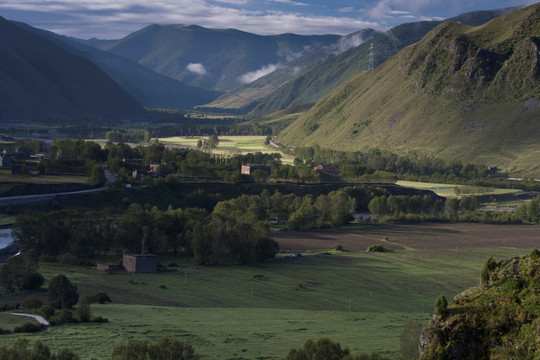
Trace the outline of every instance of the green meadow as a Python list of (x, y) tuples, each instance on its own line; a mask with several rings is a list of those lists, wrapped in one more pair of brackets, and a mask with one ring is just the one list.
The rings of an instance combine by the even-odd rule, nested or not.
[[(224, 154), (229, 155), (253, 153), (257, 152), (268, 153), (275, 153), (279, 151), (273, 147), (264, 144), (266, 136), (219, 136), (219, 143), (216, 149), (211, 150), (213, 154)], [(159, 138), (160, 143), (167, 145), (175, 145), (188, 146), (196, 148), (198, 140), (206, 140), (209, 138), (204, 136), (184, 137), (174, 136), (176, 137)], [(284, 163), (292, 163), (293, 157), (282, 154)]]
[[(378, 351), (394, 359), (399, 359), (399, 337), (406, 320), (427, 321), (435, 300), (441, 293), (450, 299), (466, 288), (477, 285), (484, 260), (489, 256), (499, 259), (528, 254), (534, 241), (534, 228), (516, 227), (528, 241), (478, 241), (477, 245), (434, 238), (429, 246), (425, 246), (413, 236), (409, 239), (397, 239), (397, 233), (389, 236), (402, 244), (385, 253), (347, 252), (313, 249), (296, 258), (282, 253), (272, 261), (250, 265), (204, 266), (178, 263), (179, 267), (168, 267), (168, 271), (155, 274), (110, 274), (87, 267), (75, 267), (47, 264), (40, 270), (47, 279), (63, 272), (77, 285), (82, 296), (104, 291), (111, 297), (113, 304), (92, 305), (93, 315), (109, 318), (106, 324), (76, 324), (56, 326), (37, 334), (24, 335), (31, 339), (40, 339), (56, 350), (67, 345), (87, 360), (94, 356), (106, 360), (115, 346), (128, 340), (154, 340), (167, 336), (191, 343), (205, 359), (281, 359), (294, 347), (300, 347), (306, 340), (327, 337), (349, 347), (353, 353), (369, 353)], [(378, 238), (380, 230), (390, 234), (391, 228), (355, 228), (343, 229), (349, 233), (346, 248), (355, 240), (355, 232), (369, 236), (372, 231)], [(468, 230), (458, 225), (441, 230), (449, 236)], [(318, 232), (305, 232), (299, 235), (317, 237), (321, 241), (332, 233)], [(18, 335), (0, 336), (0, 344), (11, 344)], [(495, 227), (479, 231), (515, 231), (509, 226)], [(422, 224), (415, 229), (408, 227), (406, 232), (422, 234)], [(160, 258), (160, 262), (167, 266), (175, 259)], [(298, 241), (292, 232), (290, 246)], [(286, 233), (278, 241), (286, 243)]]

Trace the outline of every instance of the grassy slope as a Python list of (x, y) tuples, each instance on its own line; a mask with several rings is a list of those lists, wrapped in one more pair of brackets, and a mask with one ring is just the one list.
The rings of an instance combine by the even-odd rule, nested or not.
[[(479, 161), (530, 174), (540, 174), (540, 166), (534, 159), (539, 156), (536, 120), (540, 113), (537, 101), (531, 99), (539, 96), (536, 42), (531, 36), (538, 36), (540, 29), (537, 22), (540, 5), (535, 5), (494, 20), (478, 28), (447, 22), (437, 27), (420, 42), (403, 50), (373, 72), (360, 74), (325, 98), (280, 134), (280, 141), (290, 144), (315, 145), (354, 150), (365, 149), (366, 145), (373, 147), (382, 147), (405, 153), (410, 149), (451, 159), (458, 158), (468, 161)], [(485, 56), (485, 51), (488, 47), (493, 53)]]
[(35, 320), (31, 319), (27, 319), (21, 316), (12, 315), (11, 313), (0, 313), (0, 329), (13, 331), (16, 327), (19, 327), (27, 323), (31, 323), (38, 324)]
[[(110, 323), (103, 325), (96, 324), (60, 326), (35, 335), (27, 335), (33, 339), (41, 339), (55, 348), (70, 346), (86, 358), (94, 355), (105, 359), (114, 346), (129, 339), (153, 340), (165, 335), (190, 342), (208, 359), (259, 358), (282, 359), (290, 348), (300, 346), (306, 339), (327, 336), (349, 347), (356, 353), (377, 350), (397, 359), (399, 352), (399, 336), (402, 324), (409, 319), (426, 320), (435, 298), (441, 293), (452, 296), (467, 287), (477, 284), (483, 260), (489, 255), (499, 258), (514, 256), (531, 250), (516, 241), (511, 248), (482, 242), (466, 249), (453, 249), (451, 242), (434, 240), (438, 245), (425, 250), (411, 247), (387, 253), (334, 253), (330, 255), (307, 255), (297, 259), (283, 258), (267, 263), (248, 266), (214, 266), (210, 267), (188, 266), (186, 287), (184, 270), (158, 274), (134, 275), (120, 274), (110, 275), (90, 269), (49, 266), (41, 268), (47, 278), (63, 272), (78, 285), (81, 294), (93, 294), (99, 291), (106, 291), (113, 300), (113, 305), (93, 306), (94, 314), (110, 318)], [(17, 336), (0, 336), (0, 344), (10, 344)], [(167, 259), (160, 260), (167, 265)]]

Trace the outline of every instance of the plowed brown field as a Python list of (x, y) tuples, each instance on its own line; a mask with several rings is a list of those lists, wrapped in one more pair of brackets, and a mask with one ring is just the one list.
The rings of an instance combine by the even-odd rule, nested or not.
[(279, 243), (281, 249), (285, 251), (303, 251), (327, 249), (333, 249), (338, 245), (349, 251), (365, 251), (367, 247), (373, 244), (380, 244), (390, 250), (408, 249), (425, 250), (473, 248), (508, 247), (522, 249), (540, 248), (540, 227), (535, 225), (498, 225), (461, 223), (457, 224), (449, 223), (422, 223), (419, 224), (353, 225), (335, 229), (318, 230), (314, 231), (277, 232), (273, 234), (273, 238)]

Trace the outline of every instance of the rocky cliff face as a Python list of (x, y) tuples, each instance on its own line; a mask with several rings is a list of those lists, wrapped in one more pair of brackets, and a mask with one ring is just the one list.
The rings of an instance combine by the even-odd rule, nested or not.
[(540, 251), (534, 250), (529, 256), (511, 259), (499, 262), (487, 261), (482, 277), (482, 285), (468, 290), (455, 297), (454, 301), (449, 307), (446, 316), (434, 315), (430, 322), (423, 332), (420, 342), (421, 359), (447, 359), (451, 360), (474, 359), (540, 359)]

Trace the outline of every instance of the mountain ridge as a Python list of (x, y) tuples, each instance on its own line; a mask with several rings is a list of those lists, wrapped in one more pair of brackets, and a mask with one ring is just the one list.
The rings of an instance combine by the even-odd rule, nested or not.
[(340, 35), (313, 35), (309, 36), (290, 34), (263, 36), (245, 32), (235, 29), (209, 29), (194, 25), (163, 25), (153, 24), (117, 40), (90, 40), (88, 44), (139, 63), (161, 74), (184, 82), (190, 85), (221, 91), (230, 89), (241, 85), (240, 78), (246, 74), (264, 71), (264, 67), (288, 62), (295, 58), (312, 51), (338, 39)]
[(22, 28), (48, 38), (69, 52), (82, 56), (93, 62), (102, 70), (114, 80), (140, 104), (145, 107), (156, 108), (185, 108), (189, 109), (212, 100), (219, 96), (222, 92), (193, 87), (155, 72), (137, 63), (116, 55), (98, 49), (80, 40), (58, 35), (52, 32), (35, 28), (23, 23), (11, 22)]
[[(443, 21), (421, 21), (401, 24), (371, 39), (370, 43), (365, 43), (308, 70), (256, 104), (250, 112), (250, 116), (261, 116), (291, 106), (314, 103), (353, 76), (362, 71), (367, 70), (369, 55), (371, 51), (371, 44), (374, 44), (374, 54), (373, 58), (374, 66), (377, 67), (401, 49), (418, 41), (430, 31)], [(472, 26), (481, 25), (495, 17), (515, 11), (519, 7), (512, 7), (503, 9), (469, 12), (450, 19)]]
[(90, 61), (80, 56), (67, 52), (50, 40), (23, 29), (0, 17), (0, 61), (3, 65), (0, 69), (0, 118), (7, 120), (26, 120), (69, 121), (75, 119), (85, 120), (122, 119), (131, 119), (138, 118), (144, 114), (142, 107), (115, 82)]

